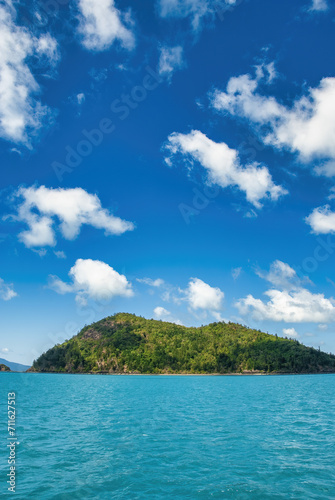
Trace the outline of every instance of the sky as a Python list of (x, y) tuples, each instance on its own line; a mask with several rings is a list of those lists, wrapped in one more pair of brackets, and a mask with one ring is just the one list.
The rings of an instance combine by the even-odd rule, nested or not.
[(47, 349), (72, 337), (85, 325), (121, 311), (195, 327), (217, 321), (233, 321), (335, 353), (335, 117), (335, 82), (333, 50), (335, 43), (335, 9), (330, 0), (284, 0), (276, 3), (265, 0), (38, 0), (0, 1), (0, 154), (2, 169), (0, 195), (0, 357), (28, 365)]

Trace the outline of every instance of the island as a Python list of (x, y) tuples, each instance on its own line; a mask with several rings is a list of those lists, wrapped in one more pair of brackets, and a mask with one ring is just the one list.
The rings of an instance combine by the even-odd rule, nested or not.
[(9, 367), (4, 364), (0, 364), (0, 372), (9, 372), (11, 371)]
[(187, 327), (168, 322), (153, 320), (126, 313), (119, 313), (85, 327), (75, 336), (62, 344), (58, 344), (43, 354), (34, 362), (29, 372), (74, 373), (143, 374), (248, 374), (335, 373), (335, 356), (311, 347), (306, 347), (297, 340), (289, 339), (255, 330), (235, 323), (216, 322), (202, 327)]

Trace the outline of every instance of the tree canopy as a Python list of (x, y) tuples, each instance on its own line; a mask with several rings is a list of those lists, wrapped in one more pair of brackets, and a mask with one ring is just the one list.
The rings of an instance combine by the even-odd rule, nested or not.
[(258, 372), (267, 373), (312, 373), (335, 372), (335, 356), (310, 347), (306, 347), (297, 340), (287, 339), (248, 328), (239, 324), (219, 322), (199, 327), (186, 327), (162, 321), (150, 320), (130, 314), (120, 313), (84, 327), (76, 336), (60, 345), (56, 345), (38, 358), (33, 364), (32, 371), (45, 372), (88, 373), (122, 373), (161, 374), (166, 373), (217, 374)]

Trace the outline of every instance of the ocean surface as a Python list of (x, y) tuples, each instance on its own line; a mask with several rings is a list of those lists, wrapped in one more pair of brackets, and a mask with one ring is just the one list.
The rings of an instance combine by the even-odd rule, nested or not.
[[(33, 374), (12, 374), (0, 373), (1, 486), (0, 498), (48, 500), (172, 499), (279, 499), (335, 499), (335, 375), (275, 376), (112, 376)], [(15, 496), (7, 491), (7, 393), (16, 391), (17, 425), (17, 471)]]

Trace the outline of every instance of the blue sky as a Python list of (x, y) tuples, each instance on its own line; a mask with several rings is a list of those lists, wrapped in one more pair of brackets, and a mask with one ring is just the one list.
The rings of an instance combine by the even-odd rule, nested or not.
[(0, 251), (0, 356), (27, 364), (48, 348), (74, 335), (85, 325), (119, 310), (193, 326), (215, 321), (235, 321), (335, 352), (335, 236), (335, 80), (332, 50), (335, 40), (334, 7), (325, 0), (268, 2), (264, 0), (142, 0), (94, 0), (30, 2), (6, 0), (0, 3), (0, 153), (2, 161)]

